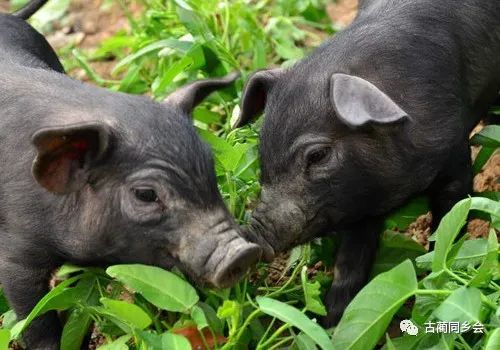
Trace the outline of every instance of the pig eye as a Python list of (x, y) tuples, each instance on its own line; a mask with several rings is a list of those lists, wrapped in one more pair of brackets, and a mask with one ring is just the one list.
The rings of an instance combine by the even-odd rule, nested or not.
[(312, 165), (317, 164), (325, 160), (328, 155), (330, 152), (330, 148), (328, 147), (324, 147), (320, 148), (317, 148), (307, 153), (306, 157), (307, 163), (307, 167), (311, 166)]
[(135, 188), (137, 189), (133, 189), (134, 194), (137, 199), (143, 202), (150, 203), (156, 202), (160, 201), (156, 193), (153, 189), (145, 188)]

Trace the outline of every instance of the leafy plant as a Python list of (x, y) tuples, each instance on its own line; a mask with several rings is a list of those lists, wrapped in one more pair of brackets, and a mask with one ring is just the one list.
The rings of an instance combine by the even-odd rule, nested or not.
[[(315, 320), (326, 313), (322, 298), (333, 279), (325, 266), (310, 270), (320, 260), (330, 266), (336, 241), (326, 239), (293, 249), (281, 283), (268, 283), (269, 266), (261, 264), (254, 273), (229, 290), (196, 289), (177, 271), (165, 271), (156, 267), (137, 265), (110, 266), (107, 270), (64, 265), (58, 273), (59, 284), (41, 300), (26, 319), (17, 322), (0, 289), (0, 350), (7, 349), (9, 342), (18, 338), (33, 319), (51, 310), (65, 311), (66, 316), (61, 345), (62, 350), (79, 349), (86, 335), (92, 330), (104, 338), (106, 343), (98, 349), (278, 349), (370, 349), (382, 344), (386, 349), (424, 349), (428, 348), (497, 349), (500, 343), (498, 240), (495, 230), (500, 229), (500, 206), (497, 193), (489, 193), (477, 198), (463, 200), (445, 217), (433, 237), (436, 249), (429, 253), (420, 245), (396, 231), (403, 231), (420, 215), (429, 211), (428, 199), (421, 197), (388, 216), (370, 282), (349, 305), (339, 325), (333, 330), (324, 330)], [(95, 52), (84, 52), (68, 46), (61, 51), (66, 69), (82, 68), (94, 83), (114, 90), (139, 94), (147, 93), (159, 100), (178, 87), (197, 78), (220, 76), (234, 70), (242, 70), (244, 78), (254, 70), (277, 65), (289, 66), (305, 55), (333, 30), (325, 10), (325, 0), (141, 0), (143, 11), (135, 17), (129, 13), (124, 0), (119, 2), (129, 18), (130, 28), (104, 40)], [(215, 94), (195, 110), (193, 118), (200, 135), (214, 150), (219, 187), (231, 212), (241, 222), (245, 222), (259, 192), (258, 135), (259, 123), (232, 131), (231, 119), (239, 113), (238, 100), (243, 80), (234, 88)], [(499, 147), (500, 133), (498, 126), (486, 126), (471, 142), (482, 147), (474, 163), (476, 174)], [(479, 213), (490, 222), (492, 229), (487, 239), (469, 240), (457, 239), (470, 212)], [(441, 321), (482, 322), (485, 334), (469, 332), (447, 334), (425, 333), (426, 323)], [(397, 322), (402, 318), (410, 319), (418, 329), (418, 336), (406, 335), (391, 339), (386, 333), (391, 322)], [(92, 61), (116, 59), (113, 79), (104, 78), (92, 69)], [(67, 0), (56, 0), (60, 11), (64, 11)]]

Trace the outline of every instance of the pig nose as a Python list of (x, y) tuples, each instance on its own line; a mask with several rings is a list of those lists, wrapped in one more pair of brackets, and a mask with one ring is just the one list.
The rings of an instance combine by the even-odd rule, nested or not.
[(219, 288), (226, 288), (231, 286), (244, 276), (247, 271), (259, 261), (263, 250), (258, 245), (251, 243), (247, 243), (240, 246), (232, 251), (229, 248), (226, 256), (219, 265), (212, 280), (211, 279), (212, 284)]

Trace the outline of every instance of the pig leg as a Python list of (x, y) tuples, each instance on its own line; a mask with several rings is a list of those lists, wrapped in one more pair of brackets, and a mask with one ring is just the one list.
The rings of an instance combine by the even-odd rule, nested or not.
[[(4, 290), (11, 307), (14, 309), (19, 320), (26, 318), (37, 303), (49, 290), (49, 283), (53, 269), (31, 266), (10, 262), (0, 261), (0, 281)], [(56, 312), (49, 312), (34, 320), (28, 328), (23, 334), (23, 339), (29, 350), (59, 350), (59, 339), (61, 332), (61, 327)]]
[(468, 194), (472, 193), (472, 186), (473, 176), (471, 162), (470, 149), (467, 141), (458, 152), (453, 152), (452, 159), (449, 163), (437, 177), (434, 181), (430, 188), (431, 205), (431, 209), (433, 217), (432, 222), (432, 230), (435, 231), (444, 215), (460, 200), (467, 197)]
[(325, 302), (328, 312), (326, 316), (322, 321), (323, 326), (328, 327), (332, 327), (338, 323), (346, 307), (368, 280), (376, 254), (382, 220), (378, 219), (371, 219), (362, 222), (345, 231), (341, 232), (341, 244), (338, 251), (335, 263), (334, 281), (331, 288), (326, 297)]

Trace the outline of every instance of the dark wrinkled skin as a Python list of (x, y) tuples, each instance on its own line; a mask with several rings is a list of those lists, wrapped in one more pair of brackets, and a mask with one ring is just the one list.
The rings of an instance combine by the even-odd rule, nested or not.
[[(162, 104), (154, 102), (145, 97), (126, 95), (83, 84), (64, 75), (62, 67), (46, 40), (22, 20), (10, 15), (0, 15), (0, 188), (0, 282), (11, 305), (20, 319), (25, 318), (35, 305), (48, 291), (51, 273), (65, 261), (81, 265), (104, 265), (126, 263), (143, 263), (168, 268), (176, 265), (198, 283), (210, 283), (223, 288), (238, 279), (260, 256), (260, 247), (242, 239), (218, 192), (211, 152), (196, 134), (189, 115), (192, 108), (211, 91), (229, 85), (236, 77), (198, 82), (174, 93)], [(23, 336), (29, 349), (59, 350), (60, 325), (55, 312), (49, 312), (32, 323)], [(152, 189), (157, 197), (144, 201)], [(138, 197), (137, 189), (150, 191)]]
[[(331, 38), (309, 56), (288, 70), (279, 69), (257, 72), (249, 80), (243, 95), (240, 126), (265, 109), (265, 117), (261, 133), (262, 197), (246, 230), (246, 236), (265, 247), (267, 258), (272, 258), (274, 252), (286, 250), (296, 245), (335, 231), (340, 234), (342, 242), (336, 258), (334, 282), (325, 300), (329, 312), (322, 324), (329, 326), (337, 324), (346, 306), (366, 283), (373, 263), (383, 216), (419, 193), (430, 194), (434, 228), (452, 205), (472, 191), (472, 176), (468, 135), (498, 95), (500, 85), (500, 2), (479, 0), (443, 1), (419, 0), (366, 0), (360, 2), (360, 11), (351, 25)], [(352, 77), (359, 77), (373, 85), (364, 96), (357, 79)], [(346, 74), (356, 88), (349, 90), (342, 74)]]

